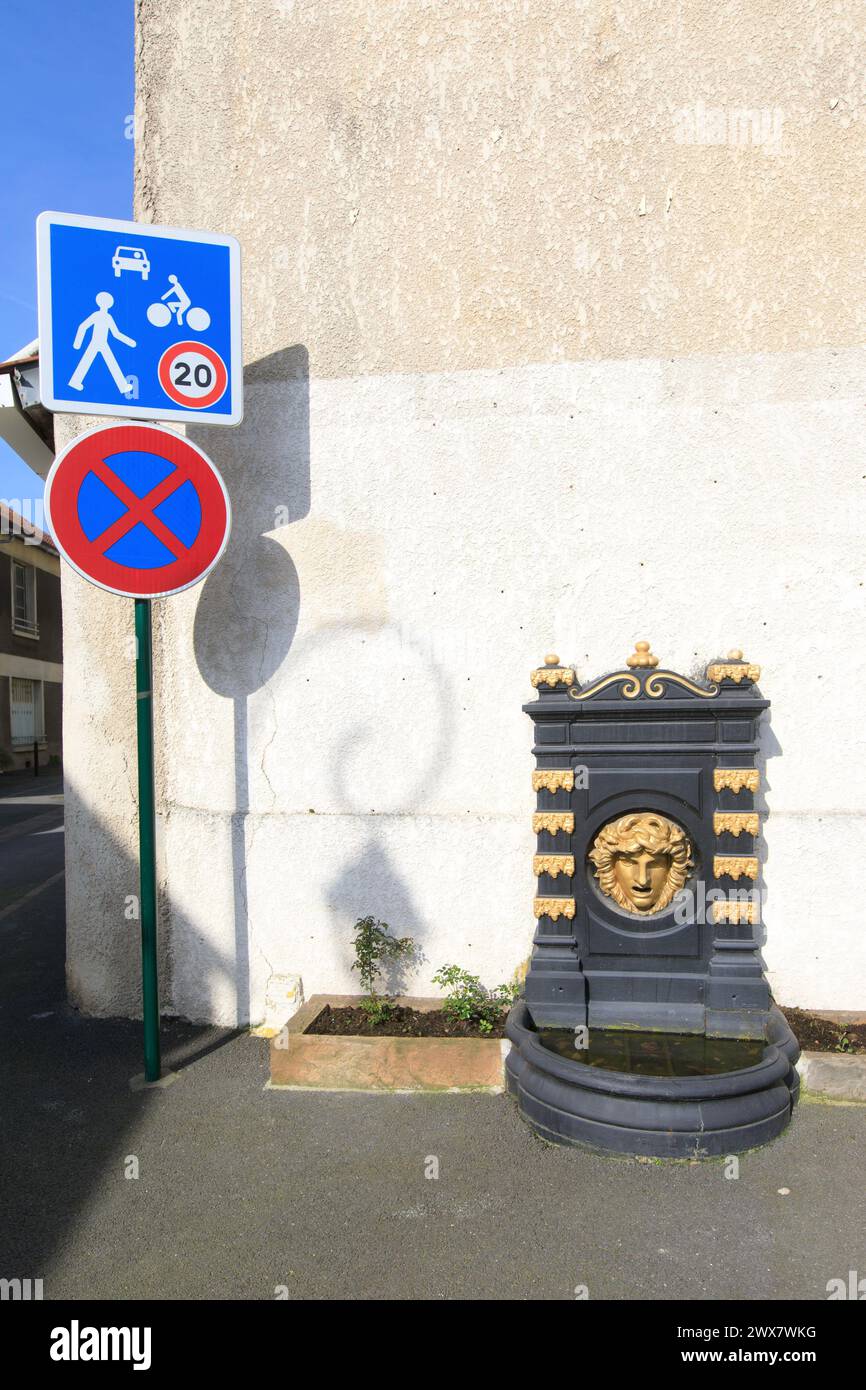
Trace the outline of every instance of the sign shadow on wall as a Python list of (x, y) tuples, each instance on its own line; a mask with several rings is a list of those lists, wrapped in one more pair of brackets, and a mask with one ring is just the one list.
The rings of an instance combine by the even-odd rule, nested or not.
[[(326, 899), (337, 951), (348, 962), (352, 953), (352, 927), (359, 918), (371, 915), (388, 922), (394, 936), (412, 936), (416, 949), (410, 961), (394, 960), (385, 967), (385, 986), (389, 993), (403, 993), (408, 973), (427, 958), (422, 945), (429, 926), (389, 848), (388, 824), (412, 815), (423, 815), (422, 809), (450, 765), (454, 740), (454, 697), (449, 680), (431, 651), (414, 635), (386, 621), (367, 628), (347, 623), (334, 625), (314, 635), (316, 657), (359, 639), (398, 644), (405, 659), (415, 665), (424, 694), (423, 737), (418, 732), (419, 710), (414, 708), (410, 719), (411, 747), (403, 758), (382, 759), (385, 748), (393, 741), (396, 727), (407, 728), (406, 697), (394, 720), (389, 720), (379, 691), (374, 718), (368, 708), (342, 735), (330, 759), (332, 799), (340, 814), (362, 819), (367, 831), (365, 842), (327, 886)], [(359, 749), (372, 748), (387, 767), (387, 784), (374, 793), (383, 813), (371, 813), (369, 785), (356, 763)], [(430, 835), (428, 856), (434, 861), (439, 848), (434, 835)], [(386, 673), (391, 663), (382, 661)]]
[(307, 516), (310, 506), (309, 360), (306, 348), (296, 345), (262, 358), (244, 370), (246, 412), (243, 423), (231, 431), (189, 431), (209, 453), (225, 478), (233, 509), (232, 536), (224, 558), (204, 584), (197, 607), (194, 628), (194, 648), (199, 671), (211, 690), (234, 702), (233, 752), (235, 797), (231, 831), (234, 907), (235, 979), (238, 1024), (250, 1022), (250, 958), (245, 833), (250, 806), (248, 750), (248, 699), (271, 679), (289, 653), (299, 621), (300, 587), (296, 567), (281, 543), (266, 533)]

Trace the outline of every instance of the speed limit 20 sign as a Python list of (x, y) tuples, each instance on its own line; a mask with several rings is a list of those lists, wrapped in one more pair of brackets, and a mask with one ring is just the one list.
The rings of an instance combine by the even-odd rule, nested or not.
[(217, 403), (224, 395), (228, 382), (228, 369), (222, 357), (205, 343), (190, 340), (174, 344), (161, 357), (158, 370), (160, 383), (168, 398), (180, 406), (204, 409)]

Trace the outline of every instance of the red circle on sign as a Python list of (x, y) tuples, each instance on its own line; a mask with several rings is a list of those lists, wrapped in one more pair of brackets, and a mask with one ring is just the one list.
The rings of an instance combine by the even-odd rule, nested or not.
[[(227, 388), (228, 376), (226, 364), (218, 353), (208, 345), (197, 341), (190, 340), (173, 344), (163, 353), (158, 365), (158, 379), (166, 395), (175, 403), (193, 409), (206, 409), (221, 398)], [(215, 375), (215, 384), (211, 391), (203, 395), (189, 395), (182, 392), (171, 378), (171, 369), (174, 364), (186, 352), (193, 352), (205, 358), (213, 367)]]
[[(103, 589), (126, 597), (153, 598), (176, 593), (196, 584), (213, 568), (226, 548), (231, 528), (231, 510), (227, 491), (218, 470), (203, 451), (172, 430), (156, 425), (125, 424), (100, 426), (78, 437), (57, 456), (46, 481), (45, 506), (50, 534), (63, 557), (82, 576)], [(121, 563), (105, 554), (139, 525), (175, 558), (147, 568)], [(188, 545), (155, 511), (189, 482), (196, 492), (201, 520), (197, 532)], [(84, 481), (96, 478), (106, 524), (96, 535), (102, 517), (88, 512), (90, 538), (85, 534), (79, 512), (79, 495)], [(112, 470), (111, 459), (120, 455), (133, 455), (124, 461), (124, 480)], [(117, 503), (124, 509), (117, 516)]]

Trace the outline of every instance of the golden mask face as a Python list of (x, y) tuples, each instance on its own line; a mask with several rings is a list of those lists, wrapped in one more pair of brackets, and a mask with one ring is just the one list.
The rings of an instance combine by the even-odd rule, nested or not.
[(634, 854), (614, 856), (613, 867), (614, 878), (633, 911), (648, 912), (655, 908), (666, 886), (671, 868), (671, 857), (667, 854), (653, 854), (647, 851)]
[(684, 885), (689, 869), (693, 867), (690, 843), (682, 829), (673, 822), (654, 813), (644, 812), (625, 815), (605, 825), (596, 837), (588, 857), (594, 864), (599, 887), (622, 908), (633, 913), (643, 915), (661, 911), (670, 904), (676, 892)]

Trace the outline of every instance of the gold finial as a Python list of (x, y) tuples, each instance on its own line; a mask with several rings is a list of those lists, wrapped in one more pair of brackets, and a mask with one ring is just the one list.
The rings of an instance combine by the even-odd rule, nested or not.
[(650, 643), (646, 641), (638, 641), (635, 645), (635, 651), (627, 660), (627, 664), (630, 668), (641, 667), (656, 667), (659, 663), (659, 659), (650, 651)]
[(559, 656), (555, 653), (548, 653), (544, 658), (545, 666), (530, 672), (531, 685), (537, 689), (543, 685), (551, 689), (560, 684), (567, 686), (573, 686), (575, 675), (573, 669), (560, 666)]
[(728, 651), (726, 661), (711, 662), (707, 667), (706, 673), (709, 680), (717, 683), (727, 679), (738, 685), (744, 681), (748, 684), (757, 682), (760, 677), (761, 669), (757, 664), (750, 663), (743, 661), (743, 653), (741, 649), (735, 648)]

